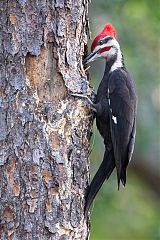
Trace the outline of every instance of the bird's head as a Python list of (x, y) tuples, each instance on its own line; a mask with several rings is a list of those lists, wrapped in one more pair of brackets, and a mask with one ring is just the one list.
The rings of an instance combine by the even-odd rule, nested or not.
[(115, 58), (119, 48), (119, 45), (116, 39), (116, 29), (109, 23), (107, 23), (104, 28), (100, 34), (96, 36), (92, 43), (91, 48), (91, 53), (85, 58), (83, 63), (86, 64), (90, 62), (94, 61), (99, 58), (105, 58), (108, 60)]

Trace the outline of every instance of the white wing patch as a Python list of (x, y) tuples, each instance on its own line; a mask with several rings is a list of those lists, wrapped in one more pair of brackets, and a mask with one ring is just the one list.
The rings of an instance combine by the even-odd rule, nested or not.
[[(112, 120), (113, 120), (116, 125), (117, 123), (117, 116), (116, 118), (113, 114), (112, 116)], [(111, 104), (111, 102), (109, 96), (109, 87), (108, 90), (108, 101), (109, 107)], [(112, 108), (110, 108), (111, 114), (112, 112)]]
[(112, 117), (112, 118), (115, 124), (117, 124), (117, 116), (116, 118), (113, 114)]

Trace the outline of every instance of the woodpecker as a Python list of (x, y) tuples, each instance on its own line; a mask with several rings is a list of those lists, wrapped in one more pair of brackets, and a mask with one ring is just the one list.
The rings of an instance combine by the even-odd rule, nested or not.
[(126, 169), (131, 159), (134, 147), (136, 130), (136, 118), (137, 98), (134, 81), (125, 67), (122, 53), (118, 42), (116, 39), (116, 29), (108, 22), (102, 31), (93, 41), (91, 47), (91, 52), (84, 61), (84, 64), (87, 64), (98, 59), (103, 58), (105, 59), (106, 63), (104, 74), (99, 86), (98, 89), (95, 103), (91, 103), (96, 115), (96, 124), (99, 131), (104, 140), (105, 150), (103, 160), (88, 189), (86, 197), (85, 214), (86, 215), (97, 193), (105, 180), (108, 179), (115, 168), (117, 173), (118, 190), (121, 182), (124, 187), (126, 183)]

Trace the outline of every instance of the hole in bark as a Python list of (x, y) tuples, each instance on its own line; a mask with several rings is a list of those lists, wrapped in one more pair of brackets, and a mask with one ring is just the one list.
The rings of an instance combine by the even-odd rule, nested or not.
[(14, 66), (11, 70), (11, 73), (15, 75), (17, 72), (17, 71), (15, 67)]

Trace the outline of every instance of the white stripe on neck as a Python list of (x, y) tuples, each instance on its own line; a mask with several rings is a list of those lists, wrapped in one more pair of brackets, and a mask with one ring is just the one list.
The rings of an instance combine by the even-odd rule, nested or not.
[(110, 70), (110, 72), (112, 72), (118, 68), (124, 67), (123, 66), (122, 60), (122, 56), (121, 51), (119, 46), (117, 53), (117, 58), (115, 62), (113, 64)]

